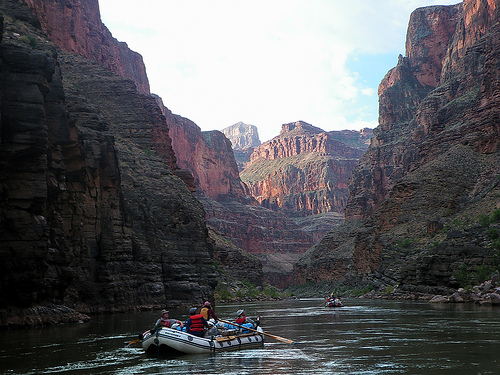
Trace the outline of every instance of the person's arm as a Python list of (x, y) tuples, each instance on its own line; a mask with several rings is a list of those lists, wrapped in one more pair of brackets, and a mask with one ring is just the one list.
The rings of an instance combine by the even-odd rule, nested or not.
[(189, 332), (191, 323), (191, 319), (189, 318), (186, 323), (186, 332)]
[(211, 308), (209, 311), (209, 317), (214, 319), (214, 320), (218, 321), (218, 318), (215, 313)]
[(202, 323), (203, 323), (205, 327), (209, 327), (209, 325), (207, 321), (204, 317), (201, 317)]

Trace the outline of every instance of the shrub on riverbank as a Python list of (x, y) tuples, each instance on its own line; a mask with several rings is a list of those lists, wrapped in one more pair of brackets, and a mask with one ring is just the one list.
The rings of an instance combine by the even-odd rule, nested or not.
[(262, 287), (256, 286), (245, 280), (239, 281), (220, 280), (215, 290), (214, 296), (217, 303), (252, 301), (259, 300), (275, 300), (287, 298), (288, 294), (270, 285), (266, 284)]

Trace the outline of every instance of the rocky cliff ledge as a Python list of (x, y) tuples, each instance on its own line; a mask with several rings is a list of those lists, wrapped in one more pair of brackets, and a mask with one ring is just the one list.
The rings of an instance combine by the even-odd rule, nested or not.
[[(280, 135), (256, 148), (252, 154), (250, 162), (241, 173), (242, 180), (248, 185), (250, 193), (263, 206), (290, 216), (302, 216), (332, 212), (342, 213), (347, 202), (348, 192), (347, 187), (350, 174), (366, 148), (371, 132), (367, 131), (361, 132), (348, 131), (338, 132), (328, 132), (301, 121), (283, 125)], [(337, 138), (349, 139), (348, 133), (354, 138), (358, 138), (357, 147), (350, 146)]]
[(117, 41), (101, 21), (98, 0), (24, 0), (28, 6), (32, 9), (40, 23), (42, 29), (56, 45), (67, 51), (76, 53), (84, 57), (97, 62), (107, 67), (116, 73), (135, 82), (138, 91), (145, 94), (149, 94), (149, 84), (144, 63), (141, 55), (129, 49), (126, 43)]
[[(497, 213), (500, 189), (498, 183), (500, 131), (498, 117), (500, 82), (498, 74), (500, 42), (499, 1), (467, 0), (462, 4), (417, 9), (410, 17), (405, 57), (400, 57), (397, 67), (388, 73), (379, 87), (380, 119), (370, 146), (354, 171), (349, 187), (350, 193), (346, 211), (346, 220), (364, 220), (363, 224), (342, 247), (335, 241), (317, 249), (316, 256), (328, 259), (343, 259), (346, 253), (351, 260), (339, 266), (328, 280), (341, 280), (352, 276), (381, 288), (391, 287), (405, 293), (447, 294), (464, 283), (460, 275), (465, 273), (470, 278), (481, 278), (479, 271), (491, 274), (498, 266), (495, 262), (500, 247), (495, 240), (498, 229)], [(305, 265), (296, 270), (304, 280), (325, 279), (326, 273), (318, 274), (314, 266), (304, 258)]]

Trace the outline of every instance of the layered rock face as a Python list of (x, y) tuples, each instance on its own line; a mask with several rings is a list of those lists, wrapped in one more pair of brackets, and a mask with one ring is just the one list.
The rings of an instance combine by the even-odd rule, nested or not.
[[(455, 274), (463, 266), (471, 273), (478, 268), (494, 269), (494, 255), (497, 251), (486, 227), (478, 225), (481, 217), (491, 217), (493, 211), (498, 208), (498, 182), (500, 129), (498, 119), (500, 104), (499, 93), (500, 35), (498, 1), (468, 0), (455, 6), (420, 8), (411, 15), (408, 31), (406, 56), (399, 59), (398, 66), (388, 73), (379, 87), (380, 109), (380, 125), (375, 131), (370, 147), (354, 171), (350, 184), (350, 193), (345, 220), (364, 220), (363, 226), (350, 236), (350, 244), (331, 241), (316, 249), (315, 256), (327, 259), (351, 259), (336, 269), (336, 279), (352, 277), (369, 279), (374, 285), (391, 285), (401, 291), (415, 293), (439, 293), (458, 286)], [(305, 280), (325, 278), (305, 259), (297, 273)]]
[(461, 4), (454, 6), (421, 8), (412, 13), (408, 28), (406, 57), (399, 57), (398, 65), (387, 73), (379, 86), (379, 127), (375, 129), (371, 146), (362, 159), (354, 174), (350, 189), (349, 203), (346, 209), (346, 217), (366, 218), (370, 216), (391, 189), (395, 181), (399, 181), (407, 172), (415, 167), (415, 158), (419, 158), (419, 151), (415, 149), (414, 142), (406, 142), (414, 130), (418, 136), (417, 125), (414, 120), (421, 101), (437, 86), (442, 68), (442, 62), (460, 17)]
[(222, 131), (226, 137), (230, 140), (233, 150), (242, 150), (250, 148), (254, 148), (260, 145), (261, 143), (259, 139), (258, 130), (256, 126), (248, 124), (244, 124), (243, 122), (239, 122), (231, 126), (224, 128)]
[[(342, 132), (326, 132), (322, 130), (304, 122), (298, 122), (283, 125), (280, 135), (256, 148), (251, 156), (251, 161), (245, 168), (241, 174), (241, 178), (249, 187), (251, 195), (257, 199), (262, 206), (284, 213), (289, 216), (303, 216), (328, 212), (343, 212), (348, 196), (347, 186), (349, 177), (358, 160), (363, 153), (371, 134), (368, 130), (363, 133), (346, 131)], [(359, 137), (358, 141), (359, 148), (350, 146), (338, 140), (337, 136), (345, 133), (348, 140), (347, 133), (355, 133)]]
[(145, 94), (149, 94), (149, 84), (144, 63), (141, 55), (129, 49), (126, 43), (117, 41), (101, 21), (98, 0), (24, 0), (37, 16), (43, 30), (55, 44), (67, 51), (76, 53), (82, 56), (100, 63), (107, 67), (116, 73), (135, 82), (138, 90)]
[[(263, 280), (279, 287), (285, 287), (293, 281), (290, 275), (292, 265), (313, 243), (313, 237), (291, 220), (280, 214), (262, 207), (249, 195), (247, 186), (240, 179), (230, 141), (219, 131), (204, 132), (190, 120), (174, 114), (161, 104), (166, 119), (179, 166), (193, 174), (196, 188), (196, 195), (205, 208), (208, 225), (223, 236), (231, 240), (243, 253), (229, 249), (222, 250), (217, 245), (216, 257), (222, 266), (227, 266), (226, 271), (233, 276), (247, 274), (242, 278), (261, 286)], [(231, 260), (239, 262), (249, 267), (245, 271), (239, 266), (230, 265)], [(255, 262), (252, 256), (248, 257), (245, 252), (256, 256), (259, 261)], [(258, 282), (259, 275), (264, 277)]]
[(242, 123), (244, 122), (239, 122), (222, 130), (224, 134), (230, 141), (232, 145), (234, 156), (240, 172), (244, 169), (249, 162), (255, 147), (259, 146), (261, 143), (259, 139), (258, 130), (256, 126)]
[(160, 106), (166, 119), (178, 165), (181, 169), (189, 171), (193, 176), (197, 193), (215, 199), (225, 199), (225, 197), (232, 197), (236, 199), (244, 199), (248, 194), (247, 186), (241, 181), (230, 142), (220, 131), (212, 131), (202, 132), (199, 126), (187, 118), (173, 114), (159, 99)]
[[(56, 50), (44, 34), (35, 27), (39, 21), (20, 3), (13, 0), (0, 3), (6, 23), (0, 49), (0, 106), (1, 116), (0, 175), (1, 209), (0, 228), (1, 278), (0, 285), (0, 325), (33, 324), (32, 306), (64, 305), (81, 312), (115, 311), (189, 304), (212, 298), (217, 276), (210, 257), (213, 248), (209, 240), (202, 206), (174, 174), (175, 162), (164, 116), (153, 97), (139, 93), (135, 84), (84, 58)], [(56, 307), (50, 311), (64, 311)]]
[(208, 224), (233, 242), (238, 247), (256, 256), (262, 262), (264, 280), (277, 287), (284, 288), (295, 282), (292, 273), (293, 265), (307, 249), (313, 245), (313, 240), (310, 234), (300, 228), (295, 222), (283, 215), (257, 205), (244, 204), (233, 199), (218, 201), (205, 197), (200, 197), (206, 212)]

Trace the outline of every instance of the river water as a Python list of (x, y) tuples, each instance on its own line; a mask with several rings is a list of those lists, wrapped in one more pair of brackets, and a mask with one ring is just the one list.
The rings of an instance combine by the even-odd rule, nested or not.
[[(140, 344), (126, 345), (155, 322), (159, 312), (146, 312), (95, 316), (91, 322), (29, 330), (1, 331), (0, 350), (0, 373), (5, 374), (259, 374), (473, 374), (500, 374), (500, 308), (465, 305), (434, 305), (418, 302), (354, 299), (344, 299), (346, 306), (339, 308), (317, 307), (323, 302), (319, 298), (270, 302), (262, 302), (217, 306), (215, 310), (220, 318), (232, 319), (237, 308), (245, 308), (248, 317), (261, 316), (261, 324), (266, 332), (296, 341), (292, 346), (267, 337), (263, 347), (213, 355), (183, 355), (167, 358), (150, 357), (144, 353)], [(185, 310), (170, 310), (170, 318), (187, 318)]]

